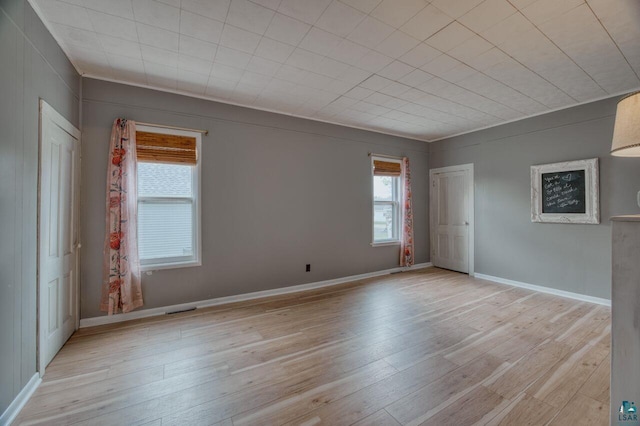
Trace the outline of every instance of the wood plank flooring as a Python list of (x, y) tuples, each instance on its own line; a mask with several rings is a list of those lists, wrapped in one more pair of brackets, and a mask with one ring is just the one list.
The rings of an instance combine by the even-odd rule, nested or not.
[(82, 329), (73, 336), (48, 367), (42, 383), (14, 423), (18, 425), (214, 425), (223, 426), (268, 425), (563, 425), (607, 425), (609, 412), (610, 308), (510, 287), (435, 268), (429, 268), (298, 293), (107, 326)]

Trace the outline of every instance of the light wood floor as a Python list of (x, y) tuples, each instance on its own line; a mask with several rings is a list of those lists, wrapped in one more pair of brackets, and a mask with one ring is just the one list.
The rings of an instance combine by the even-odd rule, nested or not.
[(84, 329), (75, 334), (49, 366), (42, 383), (14, 424), (149, 425), (365, 425), (608, 425), (609, 397), (610, 308), (506, 286), (435, 268), (429, 268), (312, 291), (120, 324)]

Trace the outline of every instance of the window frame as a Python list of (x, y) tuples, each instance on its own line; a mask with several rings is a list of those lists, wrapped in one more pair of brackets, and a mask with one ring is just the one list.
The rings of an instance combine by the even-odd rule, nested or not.
[[(401, 244), (401, 208), (403, 199), (402, 186), (402, 174), (397, 177), (397, 183), (393, 189), (393, 191), (396, 195), (392, 201), (375, 201), (375, 187), (374, 160), (397, 163), (400, 164), (402, 169), (402, 160), (393, 158), (371, 155), (371, 171), (372, 205), (371, 215), (372, 222), (371, 226), (372, 232), (370, 245), (373, 247), (381, 247)], [(392, 205), (393, 209), (395, 213), (394, 218), (394, 225), (396, 238), (375, 241), (375, 209), (376, 205)]]
[[(166, 201), (172, 201), (181, 202), (185, 200), (191, 200), (193, 207), (192, 235), (194, 248), (194, 252), (193, 256), (170, 257), (154, 259), (145, 261), (139, 258), (140, 269), (142, 272), (159, 270), (202, 266), (201, 247), (201, 156), (201, 144), (202, 134), (198, 132), (145, 125), (136, 125), (136, 131), (140, 131), (172, 135), (192, 137), (196, 138), (196, 148), (198, 155), (197, 161), (192, 170), (192, 197), (143, 197), (137, 196), (137, 205), (139, 205), (142, 197), (143, 202)], [(143, 163), (146, 161), (139, 161)]]

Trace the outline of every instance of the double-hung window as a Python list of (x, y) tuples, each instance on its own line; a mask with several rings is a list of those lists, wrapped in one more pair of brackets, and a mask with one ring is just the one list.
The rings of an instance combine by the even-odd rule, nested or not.
[(400, 240), (401, 191), (401, 160), (372, 156), (373, 186), (373, 234), (372, 245), (377, 245), (398, 244)]
[(143, 126), (137, 126), (136, 136), (138, 180), (138, 250), (141, 268), (145, 270), (162, 269), (200, 265), (200, 211), (199, 204), (200, 165), (198, 159), (201, 135), (199, 133)]

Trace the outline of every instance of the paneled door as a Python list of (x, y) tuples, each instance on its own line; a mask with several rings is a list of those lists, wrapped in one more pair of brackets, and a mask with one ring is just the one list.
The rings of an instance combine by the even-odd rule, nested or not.
[(40, 109), (41, 116), (40, 175), (39, 244), (39, 371), (42, 376), (46, 367), (76, 329), (78, 320), (77, 277), (78, 224), (79, 164), (80, 132), (45, 102), (41, 100)]
[(465, 273), (473, 273), (471, 258), (472, 254), (472, 231), (473, 169), (472, 165), (464, 165), (430, 170), (430, 204), (431, 262), (435, 266)]

